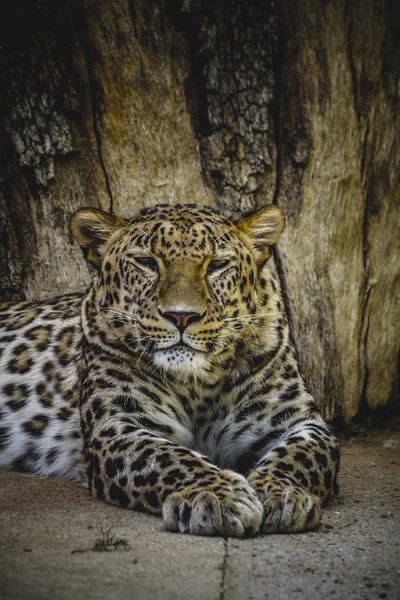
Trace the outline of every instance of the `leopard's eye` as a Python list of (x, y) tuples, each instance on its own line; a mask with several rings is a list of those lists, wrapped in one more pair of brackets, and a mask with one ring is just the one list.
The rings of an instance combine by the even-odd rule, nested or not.
[(151, 270), (155, 272), (159, 272), (157, 261), (153, 258), (149, 256), (145, 256), (141, 255), (142, 256), (135, 256), (134, 258), (136, 263), (140, 264), (139, 265)]
[(209, 263), (207, 270), (208, 274), (214, 273), (220, 271), (224, 269), (229, 265), (231, 261), (228, 259), (223, 259), (221, 260), (214, 260)]

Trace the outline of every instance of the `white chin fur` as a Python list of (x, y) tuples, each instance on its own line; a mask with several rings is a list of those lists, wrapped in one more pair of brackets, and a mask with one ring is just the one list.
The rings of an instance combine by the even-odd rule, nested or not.
[(175, 347), (168, 349), (163, 349), (155, 351), (152, 358), (155, 365), (167, 371), (173, 371), (178, 374), (193, 375), (201, 375), (202, 370), (210, 366), (206, 356), (187, 347)]

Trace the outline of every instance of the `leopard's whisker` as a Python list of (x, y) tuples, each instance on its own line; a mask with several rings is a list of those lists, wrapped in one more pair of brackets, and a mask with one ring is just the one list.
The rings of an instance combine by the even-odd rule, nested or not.
[(136, 313), (128, 313), (119, 309), (117, 309), (106, 307), (100, 307), (100, 310), (104, 311), (102, 312), (107, 312), (111, 313), (116, 314), (130, 318), (132, 317), (133, 318), (138, 316), (138, 314)]
[(137, 229), (147, 237), (151, 237), (149, 233), (148, 233), (142, 228), (136, 224), (134, 223), (129, 223), (126, 228), (129, 229)]
[(224, 235), (230, 231), (231, 231), (236, 227), (234, 226), (231, 227), (224, 231), (219, 235), (217, 237), (213, 237), (213, 241), (215, 242)]
[(281, 315), (284, 313), (281, 311), (272, 311), (268, 313), (249, 314), (247, 315), (240, 315), (236, 317), (228, 317), (224, 318), (224, 321), (234, 321), (244, 319), (254, 319), (272, 316), (277, 315)]

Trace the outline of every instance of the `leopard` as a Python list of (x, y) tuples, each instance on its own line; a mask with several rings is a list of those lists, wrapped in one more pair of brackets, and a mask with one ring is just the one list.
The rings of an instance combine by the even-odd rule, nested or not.
[(160, 515), (167, 531), (207, 536), (242, 537), (258, 534), (291, 533), (315, 530), (320, 524), (321, 509), (336, 492), (340, 456), (338, 442), (329, 424), (325, 422), (300, 370), (273, 256), (273, 248), (285, 228), (285, 217), (277, 205), (269, 204), (234, 221), (213, 208), (192, 204), (159, 205), (142, 209), (132, 218), (122, 218), (93, 207), (80, 208), (71, 217), (71, 233), (93, 270), (93, 280), (85, 293), (66, 294), (52, 299), (0, 305), (0, 468), (46, 477), (65, 478), (87, 486), (94, 497), (124, 508)]

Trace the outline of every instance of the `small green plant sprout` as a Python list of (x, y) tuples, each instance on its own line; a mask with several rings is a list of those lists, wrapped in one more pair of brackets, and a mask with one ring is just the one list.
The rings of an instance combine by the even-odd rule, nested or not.
[(75, 550), (71, 553), (80, 553), (92, 551), (95, 552), (101, 552), (113, 550), (128, 550), (130, 547), (128, 542), (126, 539), (111, 535), (112, 528), (105, 530), (101, 527), (101, 537), (95, 541), (92, 547), (87, 549), (79, 550)]
[(126, 550), (130, 548), (129, 544), (127, 540), (123, 538), (119, 538), (111, 534), (111, 528), (107, 530), (101, 529), (101, 533), (102, 537), (96, 540), (91, 550), (99, 552), (113, 550), (117, 550), (124, 549)]

